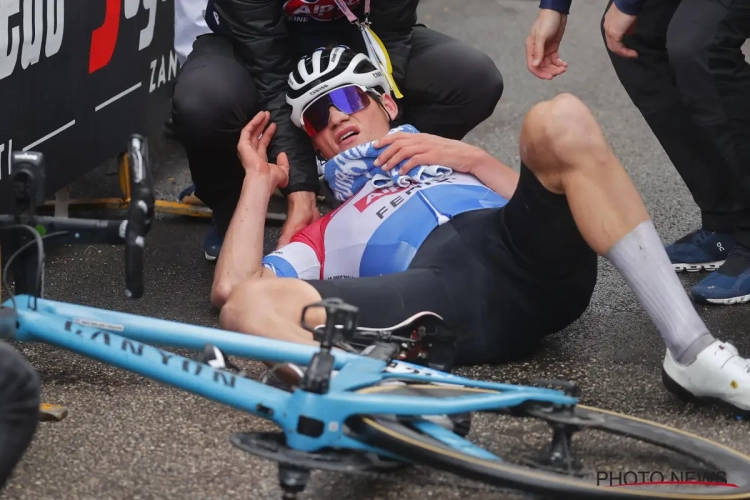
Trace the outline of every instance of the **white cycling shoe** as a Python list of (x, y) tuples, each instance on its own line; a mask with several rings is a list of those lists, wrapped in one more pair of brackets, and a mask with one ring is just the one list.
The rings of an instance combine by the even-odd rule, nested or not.
[(699, 353), (696, 359), (688, 365), (677, 363), (668, 349), (664, 360), (662, 374), (663, 381), (667, 389), (682, 399), (690, 401), (713, 400), (718, 400), (732, 406), (736, 410), (742, 413), (750, 414), (750, 361), (741, 357), (734, 345), (716, 340)]

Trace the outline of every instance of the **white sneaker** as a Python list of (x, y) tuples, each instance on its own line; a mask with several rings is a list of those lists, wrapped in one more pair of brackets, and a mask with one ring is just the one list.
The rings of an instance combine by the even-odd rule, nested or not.
[(716, 340), (699, 353), (696, 359), (688, 365), (681, 364), (675, 361), (668, 349), (665, 358), (662, 371), (663, 381), (667, 389), (683, 399), (691, 400), (710, 399), (720, 400), (741, 411), (750, 411), (750, 361), (739, 356), (737, 349), (733, 345)]

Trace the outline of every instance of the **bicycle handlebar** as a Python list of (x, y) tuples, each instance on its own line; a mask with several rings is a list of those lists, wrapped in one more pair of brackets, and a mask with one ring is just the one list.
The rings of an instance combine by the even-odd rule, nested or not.
[[(16, 213), (30, 208), (30, 214), (0, 215), (0, 228), (15, 225), (31, 226), (43, 235), (55, 234), (55, 244), (96, 244), (125, 245), (125, 268), (126, 296), (139, 299), (144, 293), (143, 274), (143, 262), (145, 239), (152, 225), (155, 201), (148, 161), (147, 141), (144, 137), (134, 134), (129, 137), (127, 151), (131, 197), (127, 220), (106, 220), (40, 216), (35, 215), (35, 208), (43, 198), (44, 163), (42, 153), (12, 154), (11, 174), (16, 185)], [(6, 241), (14, 242), (11, 248), (20, 249), (22, 235), (13, 240), (5, 234), (0, 233)], [(34, 162), (24, 161), (35, 155)], [(20, 269), (23, 274), (27, 273), (28, 269)]]
[(143, 276), (143, 259), (145, 244), (145, 236), (149, 232), (153, 218), (155, 202), (149, 168), (147, 162), (147, 144), (144, 138), (134, 134), (130, 139), (128, 146), (128, 151), (130, 174), (131, 198), (125, 237), (126, 281), (126, 295), (131, 298), (140, 298), (144, 293)]

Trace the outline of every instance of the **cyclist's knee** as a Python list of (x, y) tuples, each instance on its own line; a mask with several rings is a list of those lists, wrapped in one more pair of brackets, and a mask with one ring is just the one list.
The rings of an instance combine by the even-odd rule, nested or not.
[(557, 143), (561, 142), (565, 143), (576, 142), (586, 139), (585, 135), (598, 126), (588, 107), (577, 97), (568, 93), (562, 93), (547, 101), (540, 104), (544, 113), (535, 114), (535, 118), (543, 120), (541, 124), (545, 140)]
[(586, 105), (578, 98), (570, 94), (562, 93), (550, 100), (539, 103), (530, 110), (525, 119), (521, 136), (521, 156), (525, 163), (533, 170), (532, 164), (542, 165), (546, 168), (557, 168), (576, 167), (575, 157), (580, 154), (593, 152), (599, 148), (606, 147), (606, 143), (595, 119)]

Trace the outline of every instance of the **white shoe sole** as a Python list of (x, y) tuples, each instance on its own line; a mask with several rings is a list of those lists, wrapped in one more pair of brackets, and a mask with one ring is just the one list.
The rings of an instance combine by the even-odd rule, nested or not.
[(685, 271), (689, 272), (710, 271), (714, 271), (723, 265), (725, 261), (724, 260), (720, 261), (710, 262), (705, 263), (693, 264), (689, 264), (683, 263), (673, 264), (673, 267), (676, 272), (681, 272)]
[(735, 297), (723, 299), (703, 299), (707, 302), (712, 304), (727, 305), (742, 304), (747, 303), (750, 299), (750, 295), (745, 295), (743, 296)]
[(717, 406), (729, 409), (731, 413), (745, 417), (750, 417), (750, 409), (741, 408), (719, 398), (712, 396), (696, 396), (683, 387), (678, 383), (667, 373), (666, 369), (662, 365), (662, 382), (666, 389), (683, 402), (695, 404), (699, 406), (706, 406), (708, 405)]

